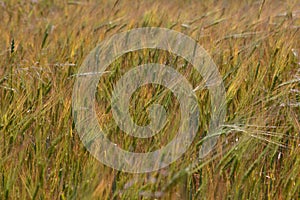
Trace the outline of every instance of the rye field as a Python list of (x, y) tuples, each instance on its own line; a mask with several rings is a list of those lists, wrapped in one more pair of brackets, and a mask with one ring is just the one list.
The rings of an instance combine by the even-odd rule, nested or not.
[[(95, 0), (77, 1), (55, 0), (1, 0), (0, 8), (0, 199), (110, 199), (251, 199), (272, 199), (293, 200), (300, 199), (300, 2), (296, 0), (245, 0), (237, 1), (155, 0), (143, 1), (113, 0), (101, 1)], [(188, 80), (194, 89), (199, 109), (199, 126), (193, 142), (184, 154), (169, 165), (158, 170), (146, 173), (131, 173), (117, 170), (103, 164), (91, 155), (80, 139), (72, 111), (72, 95), (79, 69), (90, 52), (101, 42), (119, 33), (143, 27), (158, 27), (176, 31), (192, 38), (205, 49), (216, 65), (225, 88), (226, 116), (219, 132), (214, 135), (219, 137), (212, 151), (203, 158), (199, 158), (199, 150), (205, 139), (211, 118), (211, 96), (203, 78), (184, 58), (161, 49), (145, 49), (126, 53), (110, 64), (99, 80), (94, 102), (98, 123), (108, 139), (126, 151), (144, 153), (162, 148), (175, 138), (180, 122), (180, 103), (168, 88), (155, 84), (148, 84), (138, 88), (131, 96), (129, 102), (129, 113), (134, 123), (144, 127), (154, 119), (148, 108), (154, 103), (162, 105), (167, 111), (166, 124), (158, 134), (148, 138), (136, 138), (127, 134), (117, 126), (111, 107), (111, 98), (116, 83), (125, 74), (136, 66), (149, 63), (168, 64)]]

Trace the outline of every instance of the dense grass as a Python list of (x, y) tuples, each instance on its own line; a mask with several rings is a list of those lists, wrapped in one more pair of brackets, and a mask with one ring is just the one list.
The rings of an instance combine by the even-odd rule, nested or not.
[[(152, 199), (156, 198), (171, 199), (300, 199), (300, 33), (300, 6), (299, 1), (194, 1), (146, 1), (134, 3), (130, 1), (111, 1), (105, 2), (83, 1), (58, 1), (53, 0), (37, 1), (4, 0), (0, 2), (0, 149), (0, 199)], [(189, 167), (189, 164), (198, 159), (197, 152), (209, 122), (209, 95), (205, 87), (197, 91), (201, 114), (199, 132), (193, 144), (183, 157), (168, 167), (152, 173), (144, 174), (131, 174), (116, 171), (100, 163), (88, 153), (77, 135), (71, 113), (72, 90), (77, 70), (85, 57), (100, 41), (116, 33), (138, 27), (147, 26), (164, 27), (179, 31), (197, 40), (209, 53), (217, 65), (225, 83), (227, 108), (226, 122), (215, 150), (196, 166)], [(186, 77), (194, 87), (203, 85), (201, 76), (184, 60), (167, 52), (148, 49), (148, 50), (129, 53), (116, 60), (109, 68), (109, 72), (100, 80), (96, 100), (99, 123), (109, 138), (121, 147), (130, 151), (145, 152), (160, 148), (173, 138), (179, 121), (178, 103), (170, 91), (156, 85), (148, 85), (139, 89), (132, 97), (130, 111), (135, 122), (144, 125), (149, 123), (148, 113), (145, 107), (154, 102), (164, 105), (169, 110), (168, 123), (164, 132), (150, 139), (136, 139), (127, 135), (119, 130), (114, 122), (109, 105), (114, 83), (128, 70), (142, 63), (156, 62), (163, 64), (171, 63), (173, 67)]]

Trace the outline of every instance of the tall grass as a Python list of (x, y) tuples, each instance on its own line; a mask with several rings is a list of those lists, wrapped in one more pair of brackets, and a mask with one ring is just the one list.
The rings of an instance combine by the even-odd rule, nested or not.
[[(4, 0), (0, 2), (0, 190), (0, 199), (183, 199), (300, 199), (300, 36), (300, 5), (298, 1), (198, 1), (142, 1), (138, 2), (122, 1), (57, 1), (53, 0), (37, 1)], [(164, 105), (168, 111), (168, 122), (164, 131), (150, 139), (138, 139), (131, 137), (120, 131), (113, 120), (110, 108), (110, 101), (114, 83), (132, 67), (145, 63), (153, 62), (171, 65), (188, 79), (193, 86), (200, 88), (196, 93), (199, 99), (200, 119), (199, 132), (193, 144), (183, 157), (168, 167), (152, 173), (142, 174), (130, 174), (116, 171), (100, 163), (88, 153), (77, 135), (71, 113), (72, 89), (77, 71), (86, 55), (101, 41), (116, 33), (134, 28), (147, 26), (164, 27), (179, 31), (193, 38), (208, 51), (217, 65), (226, 87), (227, 117), (219, 141), (214, 151), (196, 165), (188, 165), (197, 159), (197, 152), (208, 127), (210, 114), (209, 96), (200, 76), (186, 61), (167, 52), (150, 49), (126, 54), (114, 62), (100, 81), (96, 97), (96, 102), (100, 125), (111, 140), (121, 147), (130, 151), (147, 152), (160, 148), (165, 145), (175, 136), (180, 118), (179, 105), (171, 92), (163, 87), (155, 85), (142, 86), (132, 97), (130, 111), (134, 121), (138, 124), (145, 125), (149, 122), (147, 106), (154, 102)]]

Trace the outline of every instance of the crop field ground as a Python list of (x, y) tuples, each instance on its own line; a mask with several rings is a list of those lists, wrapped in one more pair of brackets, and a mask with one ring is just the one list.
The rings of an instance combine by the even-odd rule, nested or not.
[[(0, 199), (186, 199), (300, 199), (300, 2), (296, 0), (281, 0), (202, 1), (190, 0), (132, 1), (118, 0), (96, 1), (32, 0), (1, 0), (0, 8)], [(172, 92), (163, 86), (149, 84), (139, 88), (130, 98), (130, 113), (134, 122), (140, 125), (147, 125), (150, 120), (147, 107), (154, 103), (162, 104), (168, 112), (166, 127), (152, 138), (139, 139), (128, 135), (118, 128), (113, 117), (110, 104), (114, 84), (129, 70), (141, 64), (152, 63), (168, 64), (185, 77), (195, 89), (199, 110), (199, 129), (193, 143), (185, 154), (167, 167), (153, 172), (136, 174), (118, 171), (102, 164), (88, 152), (78, 136), (72, 113), (72, 93), (78, 70), (86, 57), (96, 46), (100, 42), (118, 33), (140, 27), (160, 27), (175, 30), (196, 40), (208, 53), (216, 64), (222, 78), (226, 91), (226, 118), (216, 146), (206, 157), (199, 159), (198, 152), (208, 128), (210, 117), (210, 95), (200, 74), (184, 59), (166, 51), (155, 49), (146, 49), (127, 53), (113, 62), (101, 78), (95, 96), (95, 104), (99, 125), (110, 140), (123, 149), (134, 152), (148, 152), (161, 148), (174, 138), (179, 125), (180, 117), (179, 104)], [(196, 160), (198, 165), (190, 166)]]

